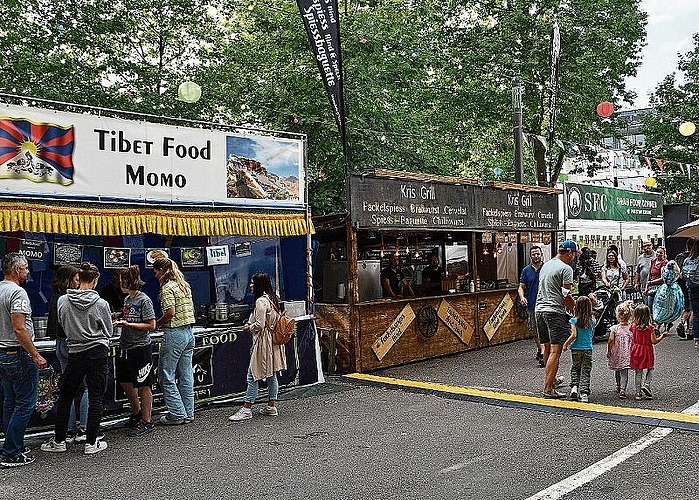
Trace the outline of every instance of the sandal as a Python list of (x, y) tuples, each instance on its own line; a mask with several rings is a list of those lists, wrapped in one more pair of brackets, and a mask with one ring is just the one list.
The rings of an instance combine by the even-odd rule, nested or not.
[(694, 343), (694, 348), (698, 350), (699, 350), (699, 340), (695, 340)]

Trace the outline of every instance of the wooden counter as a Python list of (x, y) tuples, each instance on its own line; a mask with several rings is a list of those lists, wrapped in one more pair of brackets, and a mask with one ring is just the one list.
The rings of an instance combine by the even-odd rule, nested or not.
[(397, 300), (389, 299), (359, 303), (355, 306), (358, 325), (350, 325), (350, 306), (346, 304), (315, 304), (317, 326), (336, 329), (338, 335), (336, 360), (338, 372), (363, 372), (465, 351), (531, 337), (526, 322), (517, 315), (514, 303), (517, 299), (517, 289), (513, 288), (469, 293), (458, 293), (436, 296)]

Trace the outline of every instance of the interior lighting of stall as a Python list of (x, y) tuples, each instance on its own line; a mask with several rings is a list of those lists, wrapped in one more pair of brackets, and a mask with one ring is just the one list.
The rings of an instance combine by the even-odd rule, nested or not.
[(418, 236), (416, 234), (415, 241), (415, 252), (414, 256), (415, 258), (419, 258), (420, 257), (419, 244)]
[(512, 250), (512, 244), (510, 241), (508, 244), (508, 252), (511, 252)]
[(502, 252), (502, 244), (498, 243), (497, 246), (497, 254), (501, 254)]
[(483, 255), (488, 255), (489, 253), (486, 245), (485, 247), (484, 245), (483, 250)]
[(367, 239), (370, 240), (375, 240), (377, 239), (376, 234), (375, 232), (371, 231), (370, 231), (367, 236)]
[(384, 257), (384, 236), (382, 232), (381, 237), (381, 241), (380, 258), (383, 259)]
[(450, 234), (452, 233), (447, 233), (445, 236), (445, 241), (452, 241), (453, 239), (452, 235)]

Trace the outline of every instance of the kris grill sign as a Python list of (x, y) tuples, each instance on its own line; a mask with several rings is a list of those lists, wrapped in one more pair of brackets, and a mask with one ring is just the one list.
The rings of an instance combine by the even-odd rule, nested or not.
[(449, 229), (456, 230), (481, 229), (523, 231), (541, 231), (556, 230), (558, 225), (558, 207), (556, 195), (536, 192), (528, 192), (470, 185), (461, 185), (422, 181), (379, 178), (364, 176), (351, 176), (349, 191), (352, 223), (355, 227), (365, 229), (384, 229), (388, 228), (407, 229)]
[(123, 201), (185, 203), (220, 203), (225, 205), (270, 206), (277, 208), (302, 208), (305, 199), (303, 141), (298, 138), (284, 138), (270, 135), (236, 134), (214, 129), (181, 127), (87, 114), (72, 113), (0, 104), (0, 189), (4, 194), (45, 195), (77, 199), (94, 199)]
[(630, 191), (621, 189), (566, 183), (566, 210), (568, 219), (603, 220), (638, 222), (663, 222), (663, 214), (662, 195), (654, 193)]

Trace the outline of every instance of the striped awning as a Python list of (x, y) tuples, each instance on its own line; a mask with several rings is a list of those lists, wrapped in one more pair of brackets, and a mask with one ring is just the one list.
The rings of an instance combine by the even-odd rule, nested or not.
[(186, 207), (160, 208), (123, 206), (107, 206), (72, 203), (36, 203), (0, 200), (0, 232), (22, 231), (67, 234), (101, 236), (133, 235), (150, 233), (173, 236), (219, 236), (232, 235), (255, 236), (295, 236), (314, 233), (313, 225), (304, 212), (234, 211), (228, 209), (206, 210)]

